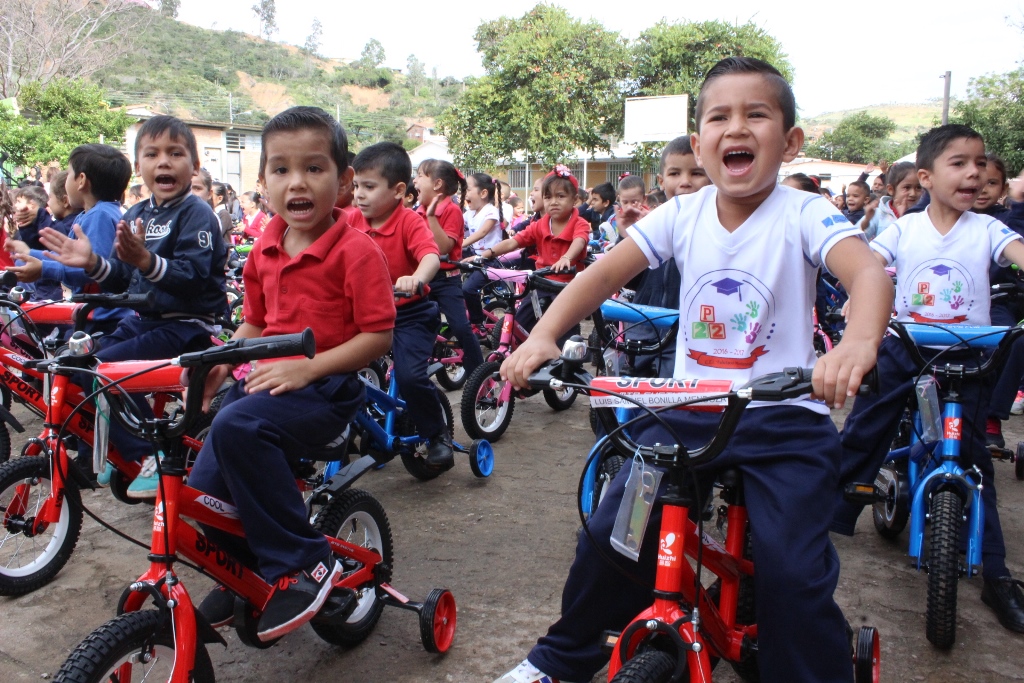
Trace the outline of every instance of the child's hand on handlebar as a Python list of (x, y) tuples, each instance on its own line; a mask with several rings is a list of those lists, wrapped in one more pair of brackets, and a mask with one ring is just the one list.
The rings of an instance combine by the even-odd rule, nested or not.
[(245, 389), (247, 394), (252, 394), (267, 390), (272, 395), (278, 395), (291, 391), (303, 388), (319, 377), (313, 373), (310, 359), (295, 359), (293, 360), (283, 360), (266, 363), (258, 363), (251, 373), (245, 379)]
[(510, 355), (501, 365), (500, 372), (501, 378), (508, 381), (517, 389), (522, 389), (528, 387), (528, 378), (546, 361), (557, 359), (560, 355), (560, 350), (555, 342), (532, 335)]
[(569, 270), (573, 267), (571, 262), (568, 257), (564, 255), (550, 267), (553, 272), (561, 272)]
[(860, 341), (850, 338), (844, 338), (834, 349), (817, 360), (812, 377), (813, 397), (824, 400), (827, 405), (838, 409), (843, 407), (847, 398), (857, 394), (864, 376), (875, 366), (877, 355), (877, 344), (865, 341)]
[(394, 286), (394, 290), (397, 292), (402, 292), (411, 295), (421, 293), (425, 284), (414, 276), (411, 275), (398, 278)]

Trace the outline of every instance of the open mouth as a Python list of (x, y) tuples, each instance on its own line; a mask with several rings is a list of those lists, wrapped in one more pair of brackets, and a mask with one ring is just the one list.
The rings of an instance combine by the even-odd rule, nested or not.
[(287, 208), (290, 214), (295, 218), (302, 218), (310, 215), (313, 213), (314, 203), (307, 199), (297, 199), (287, 202)]
[(157, 188), (164, 191), (173, 190), (177, 183), (176, 179), (174, 176), (167, 174), (162, 174), (155, 177), (154, 181)]
[(738, 175), (744, 173), (752, 166), (754, 159), (754, 154), (747, 150), (734, 150), (726, 152), (723, 158), (723, 164), (730, 173)]
[(966, 200), (968, 199), (972, 201), (978, 197), (979, 193), (979, 188), (958, 188), (956, 192), (957, 196), (961, 198)]

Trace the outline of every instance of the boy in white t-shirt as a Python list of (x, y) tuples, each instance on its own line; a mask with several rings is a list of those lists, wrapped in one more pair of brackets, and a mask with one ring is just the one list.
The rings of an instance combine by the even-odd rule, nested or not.
[[(873, 364), (891, 307), (893, 287), (861, 235), (826, 199), (776, 185), (780, 163), (796, 158), (803, 141), (803, 131), (795, 126), (795, 104), (790, 87), (776, 69), (755, 58), (728, 58), (711, 68), (696, 103), (697, 132), (692, 138), (693, 150), (714, 185), (671, 200), (637, 222), (613, 251), (577, 277), (543, 316), (528, 340), (502, 366), (501, 373), (519, 388), (542, 362), (559, 355), (553, 340), (638, 273), (674, 257), (680, 269), (680, 330), (675, 376), (728, 378), (737, 383), (790, 366), (814, 366), (814, 388), (829, 405), (841, 406)], [(840, 565), (827, 534), (840, 457), (839, 439), (825, 404), (804, 399), (789, 405), (754, 406), (742, 418), (732, 442), (712, 466), (740, 469), (751, 523), (757, 601), (758, 659), (761, 681), (849, 682), (853, 677), (845, 619), (833, 597)], [(619, 558), (619, 569), (609, 566), (586, 536), (581, 537), (563, 594), (562, 615), (519, 666), (498, 680), (502, 683), (588, 681), (608, 661), (599, 644), (604, 630), (618, 631), (650, 604), (659, 534), (646, 533), (638, 564)], [(811, 317), (817, 268), (824, 263), (851, 293), (851, 329), (838, 346), (815, 364)], [(588, 526), (608, 557), (616, 557), (608, 542), (628, 473), (615, 478)], [(692, 447), (704, 445), (717, 430), (719, 414), (676, 411), (662, 414)], [(646, 444), (677, 442), (657, 424), (635, 427), (634, 440)], [(661, 507), (655, 506), (648, 529), (658, 529)], [(626, 580), (620, 570), (639, 580)]]
[[(896, 265), (898, 274), (896, 305), (897, 320), (908, 322), (990, 325), (990, 264), (1024, 266), (1024, 243), (1016, 232), (992, 217), (969, 211), (984, 183), (987, 162), (983, 138), (968, 126), (950, 125), (934, 128), (922, 138), (917, 154), (918, 175), (922, 186), (929, 191), (932, 200), (925, 211), (903, 216), (880, 233), (870, 245), (882, 265)], [(873, 482), (897, 431), (899, 421), (919, 370), (898, 338), (890, 337), (883, 342), (878, 355), (879, 393), (857, 399), (842, 433), (843, 454), (839, 492), (850, 482)], [(992, 384), (991, 376), (988, 381), (964, 381), (959, 388), (965, 425), (962, 449), (965, 466), (976, 465), (982, 473), (984, 518), (982, 549), (984, 587), (981, 595), (1007, 629), (1024, 633), (1024, 596), (1005, 565), (1005, 548), (997, 510), (991, 454), (985, 445), (985, 410), (979, 410), (979, 404), (987, 407)], [(831, 530), (851, 536), (862, 506), (842, 500), (836, 509)], [(948, 360), (975, 356), (964, 350)]]

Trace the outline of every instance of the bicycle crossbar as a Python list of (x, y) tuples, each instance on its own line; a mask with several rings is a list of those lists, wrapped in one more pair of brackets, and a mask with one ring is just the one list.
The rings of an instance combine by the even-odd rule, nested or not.
[(129, 392), (182, 392), (187, 386), (187, 382), (183, 382), (183, 370), (180, 366), (168, 365), (166, 360), (157, 360), (153, 361), (129, 361), (101, 363), (96, 371), (113, 381), (117, 381), (136, 373), (145, 373), (121, 382), (115, 390), (123, 389)]
[[(708, 398), (707, 401), (684, 407), (685, 409), (704, 412), (722, 412), (727, 404), (726, 394), (732, 389), (733, 381), (718, 379), (669, 379), (655, 378), (609, 377), (594, 377), (590, 382), (591, 390), (591, 405), (598, 408), (634, 408), (637, 404), (654, 408), (677, 405), (697, 399)], [(621, 397), (610, 395), (609, 391), (628, 397), (631, 401)]]
[(486, 272), (490, 280), (510, 282), (525, 283), (532, 271), (490, 268)]
[(972, 348), (993, 348), (997, 347), (1007, 331), (1014, 328), (998, 326), (989, 326), (922, 324), (905, 323), (902, 326), (917, 344), (933, 346), (950, 346), (958, 344), (966, 346), (963, 342), (967, 341)]
[(74, 324), (76, 312), (85, 305), (67, 302), (61, 303), (39, 302), (25, 302), (20, 306), (27, 318), (38, 324)]
[(678, 324), (679, 316), (679, 311), (675, 309), (636, 304), (627, 304), (614, 300), (607, 300), (601, 304), (601, 313), (605, 319), (633, 324), (640, 323), (650, 324), (657, 328), (666, 329)]

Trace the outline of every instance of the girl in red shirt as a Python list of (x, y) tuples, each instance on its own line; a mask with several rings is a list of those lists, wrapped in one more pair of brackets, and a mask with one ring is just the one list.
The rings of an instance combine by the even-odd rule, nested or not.
[(261, 210), (259, 202), (260, 196), (258, 193), (249, 191), (243, 194), (239, 199), (244, 215), (243, 221), (245, 234), (255, 239), (261, 236), (268, 220), (266, 214)]

